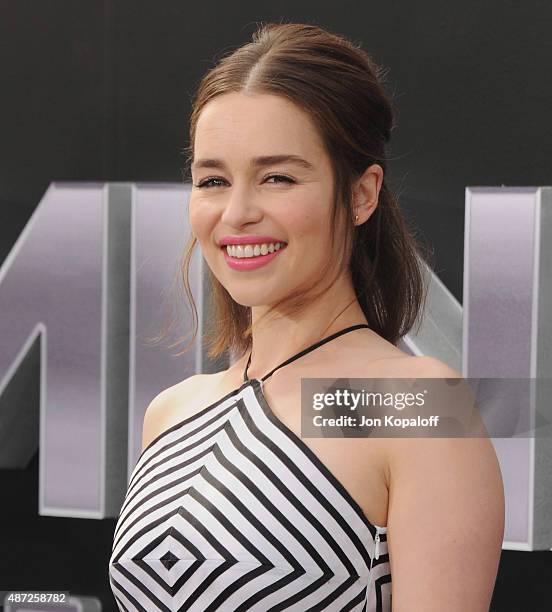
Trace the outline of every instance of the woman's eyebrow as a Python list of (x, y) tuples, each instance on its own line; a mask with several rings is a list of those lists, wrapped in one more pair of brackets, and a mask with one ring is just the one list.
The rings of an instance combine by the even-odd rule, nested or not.
[[(278, 155), (259, 156), (252, 159), (251, 165), (255, 167), (263, 167), (274, 164), (283, 163), (294, 163), (310, 170), (314, 169), (314, 166), (308, 161), (298, 155), (290, 154), (280, 154)], [(193, 162), (192, 167), (193, 169), (204, 168), (210, 168), (225, 169), (225, 164), (221, 159), (205, 158), (203, 159), (199, 159)]]

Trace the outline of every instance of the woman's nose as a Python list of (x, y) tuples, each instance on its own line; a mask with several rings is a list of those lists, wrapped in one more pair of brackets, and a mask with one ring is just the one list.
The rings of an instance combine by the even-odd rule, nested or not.
[(249, 222), (254, 222), (259, 220), (262, 216), (262, 210), (253, 191), (245, 187), (237, 187), (234, 185), (231, 189), (225, 202), (222, 214), (222, 221), (228, 225), (237, 227)]

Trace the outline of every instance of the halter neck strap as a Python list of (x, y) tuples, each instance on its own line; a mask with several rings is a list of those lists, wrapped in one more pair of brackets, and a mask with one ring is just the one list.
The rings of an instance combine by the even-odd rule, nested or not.
[[(276, 370), (288, 364), (309, 352), (330, 341), (337, 337), (360, 328), (369, 328), (369, 325), (365, 324), (357, 324), (340, 330), (329, 336), (320, 340), (292, 356), (274, 368), (267, 374), (260, 379), (262, 382), (272, 375)], [(243, 379), (244, 383), (250, 380), (247, 375), (247, 371), (250, 364), (252, 351), (251, 349), (249, 356), (244, 372)]]

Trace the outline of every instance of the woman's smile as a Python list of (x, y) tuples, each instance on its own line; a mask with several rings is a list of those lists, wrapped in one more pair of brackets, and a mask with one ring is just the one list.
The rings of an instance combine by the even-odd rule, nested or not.
[(274, 243), (260, 245), (230, 246), (223, 246), (221, 250), (228, 266), (234, 270), (245, 271), (259, 268), (267, 264), (276, 258), (288, 246), (284, 243)]

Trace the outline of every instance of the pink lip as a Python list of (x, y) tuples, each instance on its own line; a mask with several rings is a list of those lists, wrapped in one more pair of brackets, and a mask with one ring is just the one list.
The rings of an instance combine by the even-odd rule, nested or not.
[(268, 243), (285, 242), (280, 239), (265, 235), (251, 235), (245, 236), (231, 235), (227, 235), (222, 237), (218, 242), (218, 246), (224, 246), (228, 244), (237, 244), (241, 245), (246, 244), (257, 244)]
[(287, 247), (282, 245), (279, 250), (272, 253), (269, 253), (255, 257), (247, 258), (236, 258), (228, 255), (226, 248), (224, 246), (222, 249), (226, 262), (232, 269), (242, 271), (252, 270), (264, 266), (274, 259), (280, 253)]

